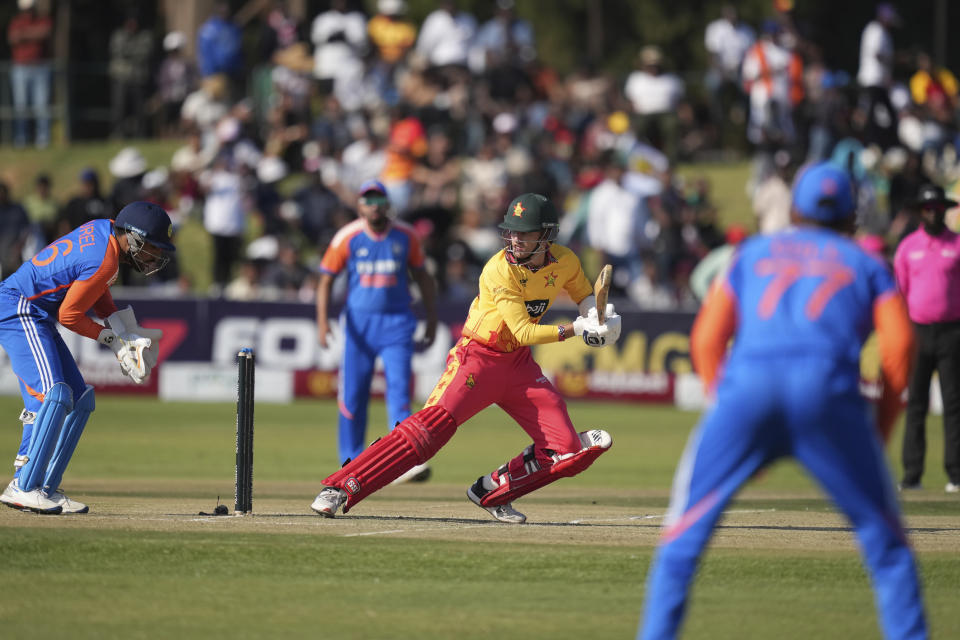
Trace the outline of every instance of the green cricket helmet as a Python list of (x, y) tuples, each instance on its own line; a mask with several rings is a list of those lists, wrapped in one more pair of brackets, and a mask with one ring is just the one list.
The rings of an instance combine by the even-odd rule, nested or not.
[(503, 221), (498, 227), (504, 230), (522, 232), (557, 230), (559, 225), (558, 214), (552, 202), (543, 195), (532, 193), (527, 193), (519, 196), (512, 201), (508, 207)]
[[(508, 253), (516, 262), (521, 263), (527, 262), (535, 255), (547, 252), (550, 245), (557, 237), (559, 229), (558, 213), (552, 202), (543, 195), (532, 193), (527, 193), (519, 196), (512, 201), (506, 211), (503, 222), (499, 225), (503, 242)], [(522, 259), (513, 253), (513, 243), (511, 237), (512, 232), (524, 233), (523, 232), (541, 231), (537, 247)]]

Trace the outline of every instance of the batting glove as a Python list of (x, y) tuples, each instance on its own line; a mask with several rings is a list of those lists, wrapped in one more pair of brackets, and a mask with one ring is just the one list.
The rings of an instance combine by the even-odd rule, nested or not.
[(123, 339), (112, 330), (104, 328), (97, 337), (98, 342), (110, 347), (114, 352), (120, 364), (122, 372), (137, 384), (141, 384), (149, 375), (152, 368), (156, 361), (155, 356), (151, 356), (150, 351), (152, 343), (151, 339), (127, 333)]
[(606, 319), (604, 324), (600, 326), (600, 330), (607, 328), (603, 333), (607, 344), (613, 344), (618, 340), (621, 334), (621, 317), (615, 311), (613, 303), (608, 303), (606, 307)]
[(595, 308), (591, 308), (586, 317), (580, 315), (573, 323), (575, 333), (583, 338), (584, 342), (589, 346), (594, 347), (602, 347), (606, 342), (604, 335), (607, 331), (598, 322), (597, 313)]

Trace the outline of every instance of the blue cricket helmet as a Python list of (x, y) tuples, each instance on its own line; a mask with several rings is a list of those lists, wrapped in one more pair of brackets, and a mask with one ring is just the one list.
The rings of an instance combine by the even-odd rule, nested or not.
[(855, 214), (856, 204), (853, 186), (849, 175), (836, 165), (828, 162), (821, 162), (802, 169), (794, 182), (792, 199), (794, 210), (801, 216), (808, 219), (830, 224), (848, 219)]
[(153, 203), (142, 201), (136, 201), (125, 206), (118, 214), (115, 221), (115, 226), (120, 229), (137, 234), (140, 240), (148, 242), (167, 251), (175, 251), (175, 247), (171, 241), (173, 230), (172, 223), (166, 211), (161, 207)]

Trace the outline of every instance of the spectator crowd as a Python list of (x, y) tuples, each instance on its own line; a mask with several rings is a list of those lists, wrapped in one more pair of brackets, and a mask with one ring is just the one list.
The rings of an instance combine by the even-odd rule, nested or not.
[[(851, 172), (856, 182), (862, 241), (886, 256), (918, 224), (910, 205), (921, 184), (933, 182), (952, 187), (960, 177), (957, 155), (958, 87), (953, 73), (934, 64), (928, 51), (896, 48), (897, 11), (883, 3), (861, 33), (858, 70), (831, 68), (787, 3), (773, 3), (770, 17), (759, 25), (745, 24), (732, 3), (705, 29), (704, 45), (710, 65), (702, 71), (703, 100), (687, 91), (692, 72), (672, 71), (668, 53), (656, 46), (638, 42), (634, 68), (621, 77), (583, 65), (565, 76), (541, 61), (533, 24), (517, 16), (512, 0), (497, 0), (494, 15), (485, 21), (444, 0), (418, 25), (408, 18), (404, 0), (379, 0), (369, 16), (345, 0), (331, 0), (328, 9), (300, 21), (282, 1), (269, 2), (257, 15), (235, 16), (223, 0), (194, 35), (174, 31), (158, 36), (132, 11), (109, 39), (113, 137), (121, 140), (157, 135), (183, 140), (166, 165), (150, 167), (133, 142), (110, 160), (110, 190), (94, 169), (83, 170), (69, 202), (54, 201), (49, 176), (37, 176), (30, 194), (17, 203), (0, 183), (0, 267), (5, 275), (50, 239), (88, 219), (113, 215), (128, 202), (143, 198), (164, 206), (178, 227), (196, 218), (211, 238), (213, 294), (235, 299), (314, 299), (319, 258), (337, 230), (356, 216), (357, 189), (366, 179), (380, 179), (389, 191), (394, 216), (412, 223), (422, 239), (443, 296), (469, 300), (482, 264), (501, 247), (497, 225), (514, 195), (530, 191), (545, 194), (564, 211), (559, 241), (587, 257), (587, 265), (615, 264), (615, 289), (645, 309), (694, 309), (713, 275), (747, 234), (773, 232), (789, 224), (790, 184), (799, 166), (829, 158)], [(721, 226), (707, 179), (677, 176), (677, 164), (731, 146), (750, 150), (754, 159), (747, 189), (756, 217), (755, 229)], [(31, 82), (50, 82), (43, 58), (51, 22), (28, 0), (19, 0), (21, 10), (7, 28), (15, 65), (25, 66)], [(15, 144), (26, 145), (27, 117), (34, 114), (37, 146), (50, 142), (44, 108), (28, 109), (34, 94), (19, 97), (15, 76), (13, 93), (19, 117)], [(194, 288), (185, 273), (174, 265), (157, 284), (179, 293)], [(134, 273), (123, 273), (124, 284), (139, 284)], [(255, 47), (243, 36), (257, 28)], [(156, 48), (164, 50), (157, 65), (150, 62)], [(185, 54), (192, 37), (196, 55)]]

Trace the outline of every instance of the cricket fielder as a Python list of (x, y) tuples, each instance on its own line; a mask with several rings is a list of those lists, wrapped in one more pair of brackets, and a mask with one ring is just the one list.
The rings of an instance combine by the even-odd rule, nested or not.
[[(429, 460), (453, 435), (458, 426), (494, 402), (519, 423), (533, 441), (523, 452), (494, 471), (479, 478), (466, 492), (469, 499), (502, 522), (521, 524), (527, 517), (512, 508), (512, 501), (558, 479), (579, 474), (612, 445), (609, 433), (599, 429), (578, 433), (571, 422), (564, 400), (532, 359), (530, 345), (562, 341), (576, 333), (594, 348), (616, 342), (621, 330), (620, 318), (608, 304), (606, 323), (599, 324), (591, 284), (583, 273), (578, 257), (570, 250), (554, 243), (558, 229), (558, 215), (552, 203), (542, 195), (527, 192), (512, 201), (500, 226), (506, 247), (489, 260), (480, 276), (479, 294), (472, 302), (461, 338), (449, 353), (446, 369), (424, 407), (337, 472), (324, 479), (324, 487), (311, 506), (314, 511), (331, 518), (342, 504), (344, 512), (413, 466)], [(562, 289), (578, 304), (581, 315), (572, 325), (540, 325), (541, 319)]]
[[(20, 385), (24, 407), (19, 419), (23, 424), (22, 440), (16, 457), (14, 478), (0, 496), (0, 502), (14, 508), (49, 514), (88, 512), (88, 506), (65, 495), (60, 489), (61, 479), (95, 404), (93, 386), (86, 385), (77, 366), (57, 328), (57, 324), (110, 347), (117, 356), (122, 371), (134, 381), (142, 384), (155, 364), (161, 331), (140, 328), (130, 307), (118, 311), (108, 288), (116, 279), (121, 261), (149, 276), (166, 265), (174, 248), (170, 218), (160, 206), (145, 202), (133, 202), (122, 209), (115, 220), (97, 219), (86, 223), (50, 244), (0, 284), (0, 344), (7, 354)], [(90, 309), (108, 322), (107, 328), (85, 315)]]
[[(412, 300), (408, 285), (408, 272), (418, 285), (426, 313), (425, 347), (435, 339), (437, 321), (434, 280), (424, 267), (424, 254), (416, 234), (409, 225), (391, 220), (388, 214), (390, 203), (387, 192), (381, 182), (370, 180), (361, 185), (358, 203), (359, 218), (341, 229), (333, 239), (322, 260), (317, 299), (318, 340), (321, 346), (327, 347), (329, 298), (335, 276), (346, 269), (349, 278), (346, 304), (340, 317), (344, 338), (344, 353), (340, 370), (338, 444), (341, 463), (357, 457), (366, 445), (367, 413), (375, 362), (378, 355), (383, 363), (386, 380), (386, 397), (388, 424), (391, 428), (410, 416), (411, 388), (411, 362), (415, 346), (414, 337), (417, 321), (411, 307)], [(426, 465), (414, 470), (413, 479), (423, 480), (430, 474)]]
[[(723, 510), (739, 488), (759, 470), (781, 457), (792, 456), (811, 473), (853, 524), (872, 581), (882, 629), (887, 639), (927, 638), (927, 631), (916, 568), (905, 536), (893, 483), (887, 469), (882, 446), (900, 409), (899, 396), (907, 384), (914, 338), (906, 307), (886, 266), (859, 248), (846, 234), (853, 230), (855, 199), (848, 175), (829, 163), (820, 163), (800, 172), (793, 189), (793, 226), (774, 235), (757, 236), (743, 243), (726, 277), (713, 288), (697, 318), (691, 336), (691, 350), (695, 365), (709, 391), (716, 385), (716, 403), (693, 432), (675, 473), (670, 507), (648, 578), (645, 609), (638, 639), (676, 638), (684, 614), (688, 589), (700, 556)], [(880, 350), (883, 391), (875, 422), (859, 390), (861, 345), (875, 326)], [(728, 357), (726, 351), (729, 338), (735, 338)]]

